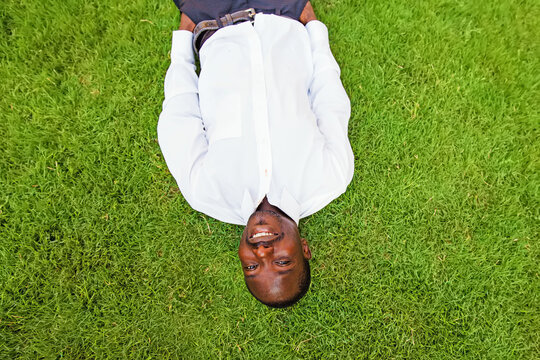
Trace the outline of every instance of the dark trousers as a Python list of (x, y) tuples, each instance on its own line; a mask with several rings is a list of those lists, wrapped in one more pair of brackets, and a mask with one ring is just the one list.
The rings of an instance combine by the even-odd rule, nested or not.
[(205, 20), (213, 20), (238, 11), (254, 8), (258, 14), (260, 12), (286, 16), (298, 20), (308, 0), (173, 0), (180, 11), (184, 13), (196, 24)]

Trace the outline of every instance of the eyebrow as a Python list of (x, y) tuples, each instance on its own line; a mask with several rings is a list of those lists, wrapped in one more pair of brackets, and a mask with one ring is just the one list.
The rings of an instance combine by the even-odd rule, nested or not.
[[(293, 271), (293, 268), (289, 269), (280, 271), (277, 272), (278, 275), (284, 275), (289, 273)], [(252, 275), (247, 275), (243, 276), (247, 279), (248, 278), (254, 278), (258, 276), (259, 275), (256, 274)]]

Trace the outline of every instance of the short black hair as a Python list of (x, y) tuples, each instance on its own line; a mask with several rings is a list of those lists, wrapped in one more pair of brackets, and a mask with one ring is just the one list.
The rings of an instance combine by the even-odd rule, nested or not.
[(299, 292), (294, 296), (290, 299), (274, 302), (265, 302), (256, 297), (248, 286), (247, 282), (246, 285), (251, 294), (259, 301), (267, 306), (271, 308), (284, 308), (289, 307), (297, 303), (306, 294), (309, 289), (311, 281), (311, 274), (309, 262), (307, 259), (304, 259), (304, 270), (299, 280)]

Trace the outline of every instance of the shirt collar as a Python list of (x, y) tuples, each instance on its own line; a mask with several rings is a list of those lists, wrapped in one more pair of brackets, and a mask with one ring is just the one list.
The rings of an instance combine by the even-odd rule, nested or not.
[[(271, 193), (267, 194), (267, 196), (269, 203), (279, 208), (286, 214), (298, 225), (300, 216), (300, 206), (294, 197), (284, 188), (280, 196), (276, 197)], [(245, 190), (244, 193), (241, 208), (242, 217), (245, 225), (247, 223), (250, 217), (256, 209), (261, 202), (255, 203), (248, 190)]]
[(244, 192), (241, 208), (241, 213), (244, 223), (244, 225), (247, 225), (248, 220), (251, 215), (255, 210), (259, 204), (255, 204), (247, 188)]
[(300, 206), (294, 197), (284, 188), (281, 194), (281, 197), (277, 199), (272, 196), (272, 194), (267, 195), (269, 203), (279, 208), (286, 214), (298, 225), (300, 216)]

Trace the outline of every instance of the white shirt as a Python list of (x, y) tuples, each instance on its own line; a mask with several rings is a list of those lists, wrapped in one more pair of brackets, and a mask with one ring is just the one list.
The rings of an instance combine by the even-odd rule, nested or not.
[(195, 209), (223, 222), (244, 225), (266, 195), (270, 204), (278, 207), (296, 222), (322, 208), (345, 191), (352, 178), (354, 168), (353, 155), (347, 135), (347, 128), (350, 115), (350, 102), (340, 80), (340, 70), (330, 50), (326, 25), (318, 21), (311, 21), (305, 26), (297, 21), (275, 15), (257, 14), (254, 23), (246, 22), (220, 29), (206, 41), (200, 51), (200, 77), (196, 75), (192, 45), (192, 33), (182, 30), (173, 32), (170, 66), (165, 77), (165, 98), (158, 125), (158, 139), (166, 162), (187, 202)]

